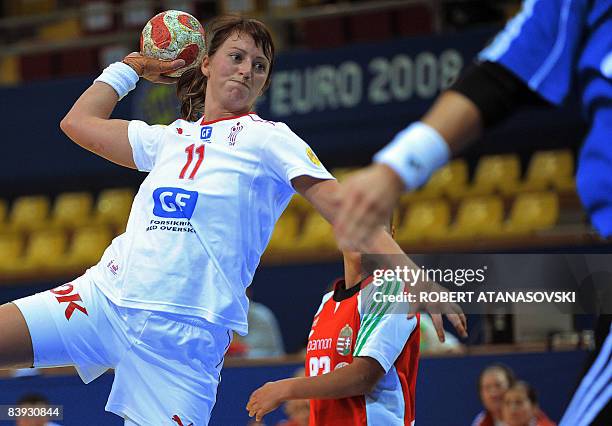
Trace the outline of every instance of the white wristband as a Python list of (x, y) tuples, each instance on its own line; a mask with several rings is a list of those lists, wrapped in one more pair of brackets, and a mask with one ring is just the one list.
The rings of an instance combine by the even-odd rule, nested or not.
[(415, 122), (397, 134), (391, 142), (374, 156), (374, 162), (385, 164), (392, 168), (402, 179), (407, 189), (412, 190), (419, 187), (427, 181), (433, 172), (448, 162), (450, 155), (450, 150), (444, 139), (435, 129), (421, 122)]
[(122, 62), (117, 62), (110, 64), (94, 82), (103, 82), (111, 86), (115, 90), (118, 95), (120, 100), (132, 90), (135, 88), (139, 78), (138, 74), (128, 65)]

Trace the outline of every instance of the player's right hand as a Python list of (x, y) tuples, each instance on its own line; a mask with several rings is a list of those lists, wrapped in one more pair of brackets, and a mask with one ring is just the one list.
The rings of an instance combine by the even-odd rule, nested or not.
[[(444, 343), (445, 339), (445, 332), (443, 326), (443, 322), (442, 315), (444, 315), (453, 326), (461, 338), (468, 338), (467, 327), (467, 319), (461, 307), (457, 304), (453, 302), (444, 302), (438, 301), (436, 302), (427, 302), (411, 303), (408, 318), (413, 317), (416, 312), (426, 312), (431, 318), (437, 335), (440, 342)], [(436, 283), (428, 281), (426, 285), (413, 287), (411, 291), (417, 293), (417, 300), (428, 300), (432, 298), (423, 298), (417, 292), (433, 293), (431, 292), (442, 293), (448, 293), (448, 290)], [(435, 300), (441, 300), (438, 296)]]
[(164, 61), (144, 56), (137, 52), (132, 52), (121, 61), (130, 66), (141, 77), (154, 83), (173, 84), (177, 82), (178, 78), (168, 76), (163, 74), (170, 73), (179, 69), (185, 65), (185, 61), (183, 59), (179, 59), (171, 61)]

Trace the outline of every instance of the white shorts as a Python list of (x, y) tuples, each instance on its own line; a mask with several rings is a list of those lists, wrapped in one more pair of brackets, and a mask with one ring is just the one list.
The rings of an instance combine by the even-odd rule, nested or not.
[(106, 410), (144, 426), (162, 424), (207, 425), (214, 405), (225, 352), (229, 346), (232, 334), (230, 330), (198, 318), (165, 313), (118, 307), (111, 302), (86, 275), (60, 287), (15, 301), (26, 320), (32, 339), (35, 367), (74, 365), (85, 384), (89, 383), (110, 368), (115, 368), (115, 377)]

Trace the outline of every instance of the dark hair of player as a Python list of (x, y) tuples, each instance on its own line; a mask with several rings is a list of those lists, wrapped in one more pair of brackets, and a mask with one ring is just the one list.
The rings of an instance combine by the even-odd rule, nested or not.
[[(237, 15), (226, 15), (213, 19), (205, 28), (205, 38), (208, 56), (212, 57), (222, 44), (234, 33), (251, 35), (257, 47), (261, 47), (269, 63), (267, 78), (264, 87), (264, 91), (268, 88), (274, 63), (275, 49), (271, 34), (265, 25), (258, 20), (245, 18)], [(177, 83), (177, 95), (181, 104), (181, 118), (190, 121), (194, 121), (204, 113), (204, 109), (207, 80), (199, 66), (184, 72)]]

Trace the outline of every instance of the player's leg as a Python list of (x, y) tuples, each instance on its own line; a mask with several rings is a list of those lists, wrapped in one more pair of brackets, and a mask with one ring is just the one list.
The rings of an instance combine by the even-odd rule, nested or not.
[(12, 367), (50, 367), (74, 365), (83, 379), (87, 383), (106, 371), (119, 356), (122, 351), (121, 339), (112, 324), (112, 314), (112, 305), (88, 278), (84, 276), (59, 287), (17, 300), (10, 304), (3, 306), (0, 316), (1, 324), (11, 323), (12, 327), (0, 327), (0, 353), (4, 364), (8, 364)]
[(0, 324), (3, 324), (0, 328), (0, 368), (30, 368), (33, 364), (33, 353), (31, 337), (26, 321), (17, 306), (13, 303), (8, 303), (0, 306)]
[[(227, 328), (209, 323), (201, 319), (151, 312), (139, 334), (134, 336), (134, 343), (116, 366), (113, 386), (106, 409), (139, 425), (162, 424), (172, 424), (186, 426), (191, 424), (201, 426), (208, 424), (215, 401), (224, 355), (231, 341), (231, 333)], [(128, 323), (134, 322), (128, 317)]]

